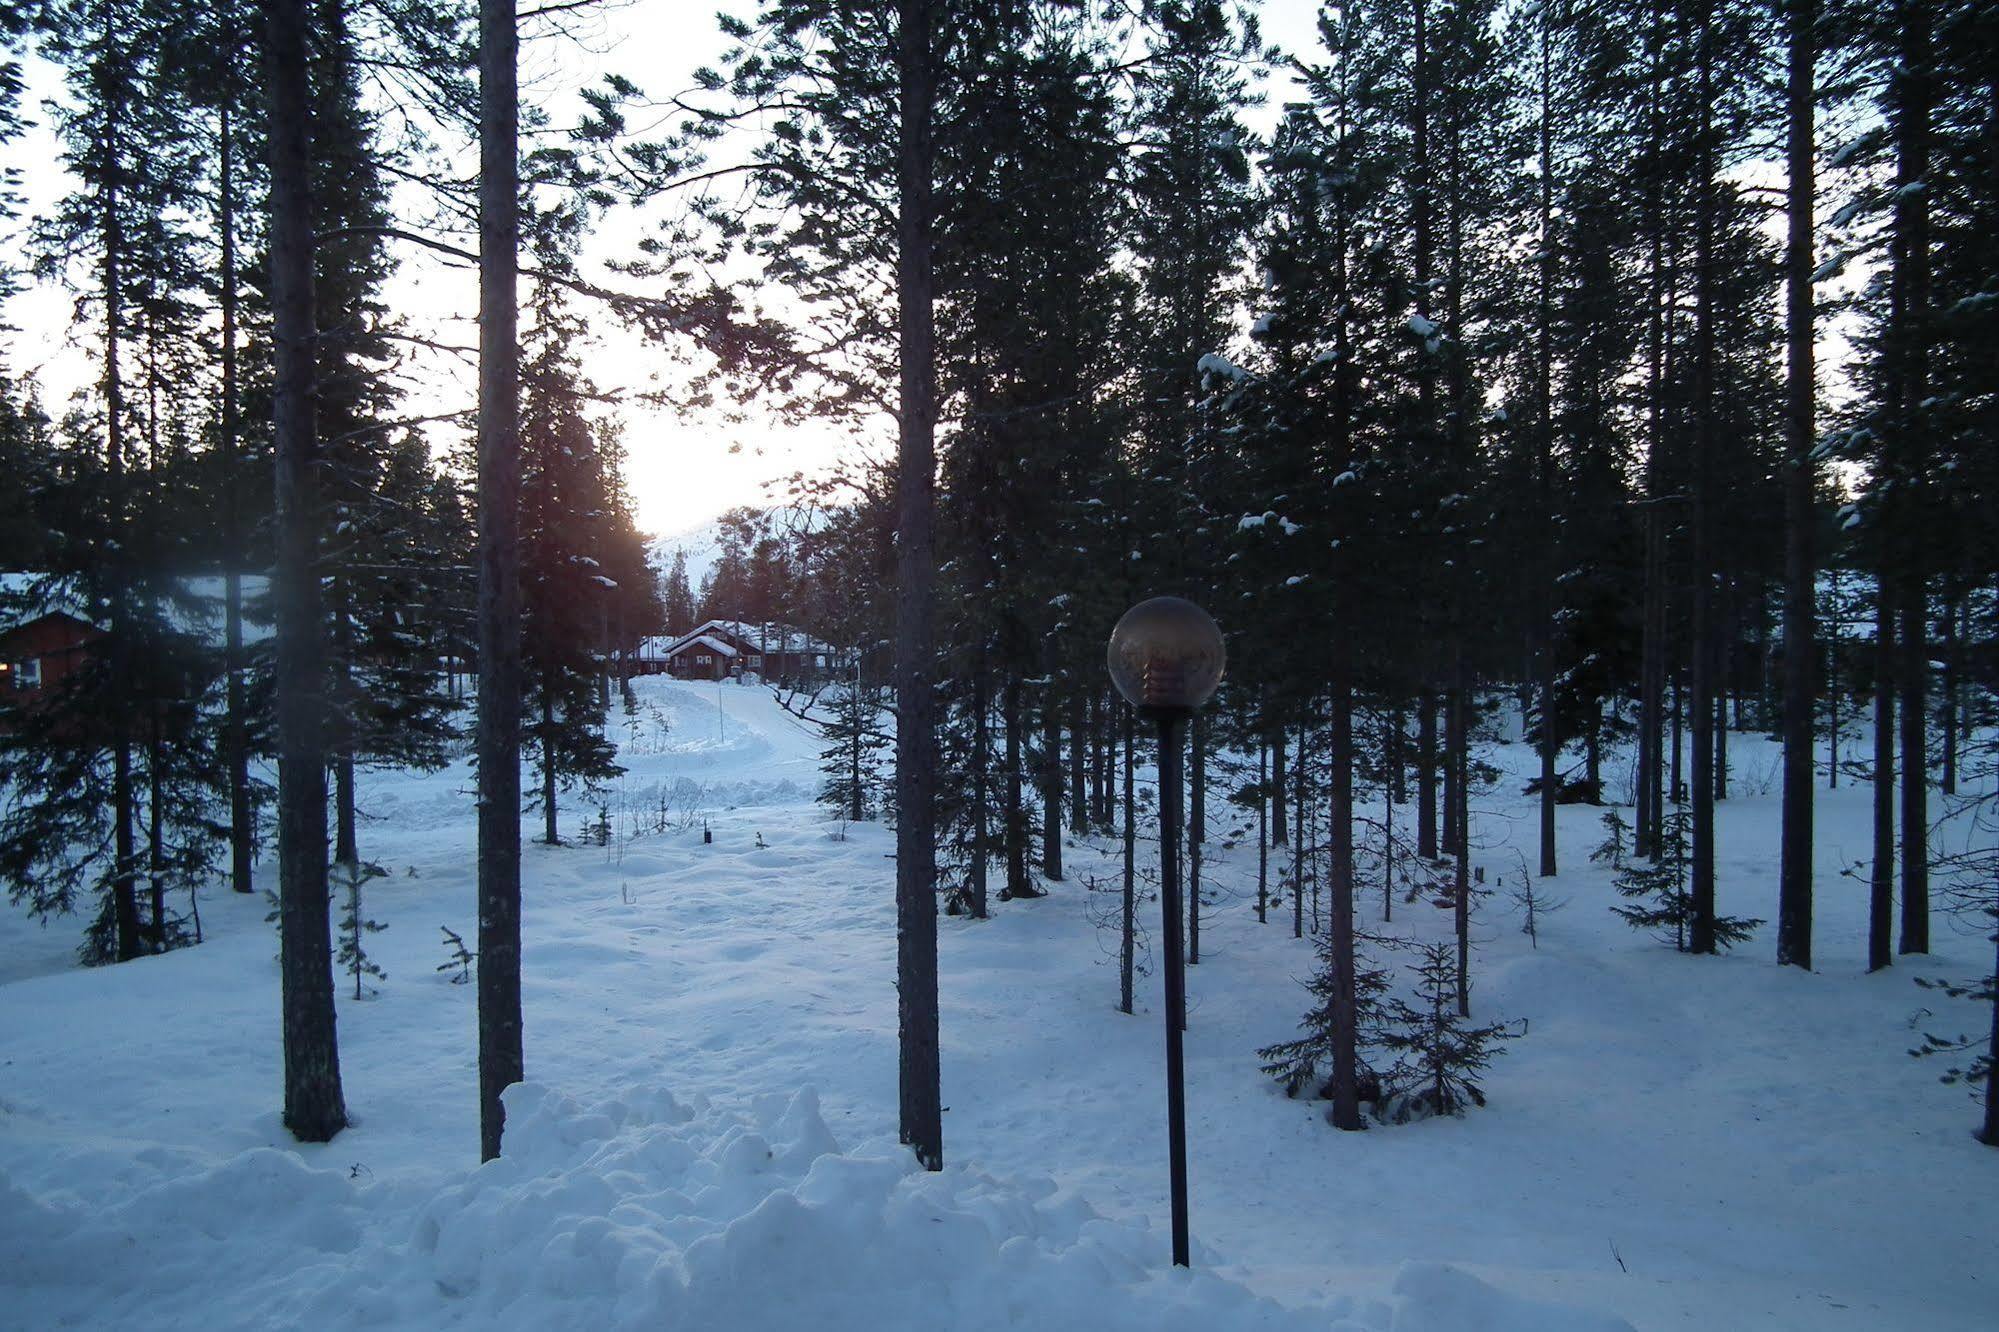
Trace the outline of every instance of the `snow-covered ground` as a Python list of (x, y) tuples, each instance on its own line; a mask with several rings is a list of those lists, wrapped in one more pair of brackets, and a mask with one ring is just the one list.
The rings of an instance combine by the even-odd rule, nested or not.
[[(526, 1086), (511, 1093), (507, 1157), (477, 1168), (474, 989), (448, 981), (439, 926), (475, 937), (468, 770), (365, 779), (363, 851), (391, 872), (368, 886), (379, 993), (340, 1001), (341, 1056), (352, 1126), (327, 1146), (299, 1147), (280, 1128), (276, 941), (261, 899), (205, 896), (203, 947), (88, 973), (68, 966), (77, 928), (0, 918), (0, 1326), (648, 1326), (691, 1329), (968, 1327), (1501, 1329), (1636, 1328), (1988, 1329), (1998, 1157), (1970, 1137), (1976, 1107), (1906, 1055), (1918, 1009), (1952, 1032), (1979, 1021), (1909, 978), (1984, 974), (1989, 946), (1940, 919), (1935, 958), (1863, 976), (1865, 887), (1837, 871), (1868, 852), (1865, 789), (1821, 793), (1816, 975), (1773, 966), (1769, 927), (1731, 958), (1680, 957), (1611, 917), (1608, 872), (1587, 863), (1599, 810), (1563, 808), (1561, 899), (1532, 948), (1503, 889), (1479, 908), (1474, 1011), (1528, 1025), (1485, 1082), (1491, 1105), (1464, 1118), (1342, 1135), (1259, 1076), (1255, 1049), (1292, 1033), (1313, 959), (1282, 913), (1254, 920), (1255, 846), (1210, 850), (1209, 877), (1227, 891), (1204, 924), (1187, 1039), (1195, 1272), (1168, 1267), (1157, 977), (1127, 1018), (1081, 882), (1116, 876), (1112, 847), (1071, 847), (1068, 880), (1039, 901), (998, 904), (993, 921), (941, 920), (946, 1172), (925, 1176), (895, 1146), (892, 837), (877, 825), (840, 829), (812, 805), (818, 741), (756, 688), (641, 681), (641, 715), (620, 722), (627, 773), (611, 796), (612, 845), (525, 848)], [(1722, 910), (1775, 916), (1776, 748), (1735, 736), (1737, 795), (1720, 810)], [(1497, 746), (1507, 777), (1479, 810), (1474, 834), (1489, 880), (1516, 880), (1535, 827), (1517, 776), (1532, 756)], [(1441, 936), (1449, 913), (1397, 901), (1397, 928)]]

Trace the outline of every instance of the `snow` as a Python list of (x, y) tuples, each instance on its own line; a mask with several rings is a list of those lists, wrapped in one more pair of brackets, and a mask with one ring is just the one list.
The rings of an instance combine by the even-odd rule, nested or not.
[[(1867, 853), (1866, 787), (1820, 791), (1818, 972), (1776, 968), (1767, 927), (1733, 957), (1683, 958), (1611, 918), (1607, 870), (1587, 862), (1600, 810), (1560, 808), (1565, 910), (1543, 917), (1537, 950), (1505, 897), (1533, 844), (1532, 803), (1517, 793), (1537, 758), (1517, 743), (1490, 749), (1503, 782), (1475, 805), (1474, 854), (1496, 892), (1478, 908), (1474, 1014), (1528, 1025), (1485, 1083), (1491, 1105), (1464, 1118), (1342, 1135), (1260, 1078), (1253, 1051), (1292, 1032), (1312, 958), (1283, 905), (1261, 926), (1252, 912), (1256, 847), (1209, 839), (1202, 962), (1191, 969), (1187, 1059), (1195, 1269), (1172, 1270), (1167, 1254), (1157, 975), (1142, 984), (1139, 1015), (1119, 1015), (1083, 883), (1115, 875), (1116, 845), (1079, 840), (1049, 898), (997, 905), (991, 922), (940, 919), (946, 1171), (924, 1174), (895, 1143), (893, 836), (879, 825), (829, 823), (810, 803), (821, 741), (758, 688), (646, 678), (615, 732), (628, 773), (607, 791), (611, 846), (523, 846), (527, 1085), (512, 1090), (506, 1156), (478, 1166), (473, 990), (436, 973), (440, 924), (474, 938), (470, 768), (361, 774), (362, 851), (391, 872), (369, 886), (379, 997), (339, 1000), (343, 1071), (354, 1124), (329, 1145), (295, 1145), (278, 1123), (278, 972), (262, 899), (205, 896), (203, 947), (87, 973), (66, 965), (82, 923), (0, 919), (0, 1324), (91, 1327), (1250, 1328), (1393, 1332), (1657, 1327), (1967, 1330), (1991, 1325), (1981, 1273), (1999, 1213), (1969, 1098), (1905, 1056), (1915, 1010), (1944, 1003), (1910, 976), (1985, 974), (1987, 943), (1940, 920), (1936, 958), (1864, 976), (1866, 889), (1839, 870)], [(1755, 735), (1730, 737), (1736, 796), (1718, 810), (1722, 910), (1774, 918), (1778, 750)], [(1441, 938), (1450, 914), (1396, 900), (1394, 930)], [(1362, 921), (1379, 927), (1379, 881), (1363, 879)], [(567, 832), (597, 813), (580, 800), (563, 812)]]
[[(0, 1218), (23, 1240), (12, 1248), (21, 1292), (48, 1302), (33, 1311), (158, 1327), (274, 1319), (307, 1327), (432, 1326), (440, 1319), (482, 1327), (809, 1328), (825, 1329), (1066, 1327), (1082, 1316), (1104, 1329), (1381, 1329), (1410, 1332), (1470, 1326), (1588, 1332), (1629, 1326), (1502, 1294), (1469, 1274), (1440, 1264), (1405, 1264), (1385, 1300), (1341, 1300), (1319, 1314), (1292, 1310), (1208, 1271), (1161, 1271), (1146, 1227), (1107, 1220), (1045, 1178), (1008, 1183), (962, 1165), (929, 1174), (890, 1142), (844, 1152), (825, 1123), (813, 1090), (757, 1096), (746, 1105), (654, 1089), (589, 1105), (532, 1082), (509, 1088), (507, 1153), (423, 1197), (365, 1179), (358, 1170), (313, 1169), (292, 1153), (260, 1147), (100, 1209), (42, 1204), (15, 1190), (0, 1197)], [(101, 1255), (127, 1251), (168, 1260), (113, 1266), (108, 1282)], [(205, 1270), (192, 1273), (173, 1260), (198, 1250)]]
[(1420, 338), (1428, 339), (1434, 337), (1439, 328), (1438, 323), (1419, 314), (1412, 313), (1407, 320), (1407, 327), (1411, 333)]
[(1251, 378), (1249, 373), (1219, 354), (1213, 353), (1205, 353), (1197, 360), (1196, 373), (1217, 375), (1235, 382), (1245, 382)]
[(1303, 530), (1303, 525), (1295, 522), (1273, 511), (1267, 511), (1260, 514), (1245, 514), (1238, 519), (1236, 531), (1247, 531), (1261, 528), (1274, 522), (1286, 536), (1292, 536)]
[(1879, 141), (1879, 134), (1875, 131), (1870, 131), (1847, 142), (1832, 152), (1827, 161), (1828, 168), (1841, 168), (1847, 165), (1862, 151), (1870, 148)]
[(727, 658), (733, 658), (739, 655), (735, 647), (715, 637), (704, 634), (698, 634), (690, 639), (679, 640), (677, 645), (682, 648), (693, 647), (700, 647)]

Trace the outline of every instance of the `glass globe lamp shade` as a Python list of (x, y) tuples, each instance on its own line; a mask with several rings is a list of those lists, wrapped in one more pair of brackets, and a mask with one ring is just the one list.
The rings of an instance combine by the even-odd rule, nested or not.
[(1200, 707), (1213, 695), (1224, 674), (1226, 656), (1222, 634), (1212, 617), (1197, 604), (1177, 596), (1156, 597), (1131, 607), (1118, 622), (1109, 641), (1107, 657), (1111, 678), (1122, 696), (1133, 705), (1151, 711), (1186, 711)]

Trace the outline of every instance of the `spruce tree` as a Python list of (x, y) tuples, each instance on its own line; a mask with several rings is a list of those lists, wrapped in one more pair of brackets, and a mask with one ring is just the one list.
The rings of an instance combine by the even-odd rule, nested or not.
[[(120, 961), (192, 939), (169, 900), (201, 886), (213, 849), (218, 788), (215, 711), (206, 695), (219, 673), (197, 599), (178, 573), (189, 565), (189, 484), (199, 440), (200, 326), (200, 243), (189, 221), (205, 146), (186, 132), (191, 88), (174, 61), (173, 14), (160, 5), (52, 5), (45, 12), (44, 52), (62, 68), (72, 98), (55, 112), (65, 163), (82, 187), (36, 226), (41, 271), (76, 285), (99, 373), (96, 394), (66, 426), (68, 458), (46, 475), (36, 553), (44, 575), (16, 593), (13, 609), (22, 616), (57, 611), (91, 623), (101, 636), (85, 664), (11, 727), (1, 747), (17, 795), (0, 830), (14, 894), (42, 912), (90, 907), (96, 921), (81, 950), (86, 961)], [(38, 431), (33, 413), (11, 412), (10, 433), (22, 444)]]
[(607, 461), (616, 437), (584, 408), (590, 391), (571, 350), (581, 329), (546, 284), (537, 284), (532, 325), (524, 337), (528, 355), (522, 367), (520, 432), (522, 449), (521, 542), (522, 649), (528, 733), (536, 749), (545, 842), (559, 843), (558, 794), (580, 782), (591, 787), (621, 772), (605, 730), (606, 702), (600, 687), (607, 603), (619, 584), (602, 570), (611, 490)]
[(684, 549), (676, 549), (669, 569), (662, 582), (662, 614), (666, 631), (671, 634), (681, 634), (689, 631), (698, 623), (694, 593), (689, 580), (686, 553)]
[(1381, 1047), (1395, 1062), (1383, 1073), (1383, 1094), (1376, 1113), (1386, 1122), (1397, 1123), (1439, 1115), (1461, 1116), (1469, 1106), (1485, 1106), (1486, 1098), (1480, 1082), (1495, 1055), (1504, 1051), (1500, 1043), (1517, 1035), (1501, 1023), (1475, 1025), (1465, 1020), (1456, 1002), (1461, 970), (1452, 942), (1419, 944), (1414, 1004), (1397, 996), (1386, 1003)]
[[(1288, 1096), (1309, 1095), (1336, 1103), (1328, 1112), (1328, 1121), (1345, 1130), (1365, 1127), (1357, 1118), (1346, 1119), (1340, 1112), (1335, 1068), (1351, 1060), (1355, 1104), (1379, 1102), (1384, 1088), (1376, 1052), (1385, 1049), (1391, 1008), (1392, 973), (1349, 940), (1338, 942), (1332, 932), (1323, 932), (1314, 939), (1319, 969), (1303, 984), (1316, 1001), (1300, 1020), (1304, 1036), (1257, 1050), (1263, 1072), (1280, 1083)], [(1369, 938), (1367, 943), (1394, 948), (1394, 941)]]

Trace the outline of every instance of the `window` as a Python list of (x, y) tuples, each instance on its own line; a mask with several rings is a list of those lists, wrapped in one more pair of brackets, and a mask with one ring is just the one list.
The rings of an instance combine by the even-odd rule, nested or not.
[(24, 689), (39, 688), (42, 684), (41, 658), (32, 658), (15, 663), (13, 675), (16, 687)]
[(747, 665), (750, 670), (761, 670), (763, 665), (763, 656), (756, 654), (751, 654), (747, 659)]
[(708, 655), (697, 655), (694, 663), (698, 666), (711, 666), (713, 662), (712, 656)]

